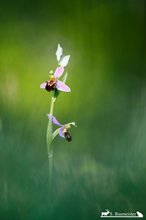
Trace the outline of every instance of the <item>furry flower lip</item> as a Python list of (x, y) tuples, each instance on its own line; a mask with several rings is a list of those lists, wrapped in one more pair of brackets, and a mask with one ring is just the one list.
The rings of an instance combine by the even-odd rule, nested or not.
[(74, 122), (72, 122), (65, 124), (64, 125), (59, 122), (58, 121), (53, 115), (49, 114), (47, 114), (48, 118), (52, 121), (52, 123), (58, 126), (60, 126), (59, 130), (58, 131), (59, 136), (66, 139), (66, 140), (70, 142), (72, 139), (72, 138), (69, 132), (68, 133), (68, 129), (72, 126), (70, 125), (76, 126)]
[(57, 79), (53, 78), (47, 81), (46, 82), (45, 88), (49, 93), (52, 89), (52, 91), (56, 88), (57, 84), (56, 85), (56, 80)]
[(64, 67), (62, 66), (58, 67), (57, 67), (53, 76), (53, 74), (50, 75), (50, 79), (49, 80), (45, 82), (40, 85), (40, 88), (45, 89), (49, 92), (54, 90), (55, 88), (61, 91), (66, 92), (70, 92), (71, 90), (66, 84), (58, 79), (63, 73), (64, 71)]
[(63, 133), (66, 140), (70, 142), (72, 139), (71, 135), (70, 134), (67, 130), (68, 129), (64, 128)]

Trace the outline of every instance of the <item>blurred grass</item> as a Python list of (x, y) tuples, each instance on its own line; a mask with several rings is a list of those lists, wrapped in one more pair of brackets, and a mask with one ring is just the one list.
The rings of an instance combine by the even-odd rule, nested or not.
[[(64, 0), (49, 3), (45, 1), (40, 2), (14, 1), (9, 1), (9, 5), (2, 1), (0, 23), (1, 27), (0, 42), (0, 180), (0, 218), (6, 219), (98, 219), (101, 211), (108, 209), (112, 211), (134, 212), (138, 210), (145, 214), (145, 203), (146, 195), (144, 189), (146, 180), (145, 176), (146, 164), (145, 146), (146, 142), (145, 134), (146, 124), (145, 109), (145, 90), (146, 86), (145, 67), (145, 1), (97, 1), (93, 0), (89, 1), (68, 2)], [(55, 115), (62, 124), (71, 121), (75, 121), (79, 127), (71, 130), (73, 141), (69, 144), (58, 138), (55, 140), (54, 157), (54, 170), (52, 194), (52, 199), (50, 203), (48, 188), (48, 165), (45, 138), (47, 122), (46, 114), (49, 110), (50, 94), (39, 89), (40, 83), (47, 79), (49, 70), (56, 68), (55, 53), (58, 42), (62, 45), (66, 54), (71, 54), (70, 64), (67, 68), (68, 74), (68, 84), (73, 91), (69, 94), (61, 94), (55, 105)]]

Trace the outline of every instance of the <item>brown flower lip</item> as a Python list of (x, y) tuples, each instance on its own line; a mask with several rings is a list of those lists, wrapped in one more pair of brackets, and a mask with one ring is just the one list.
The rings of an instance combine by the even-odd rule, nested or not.
[(56, 87), (57, 86), (56, 79), (52, 79), (47, 81), (46, 80), (46, 85), (45, 89), (49, 92), (54, 90)]
[(69, 132), (66, 130), (67, 131), (63, 132), (65, 138), (68, 142), (72, 141), (72, 138)]

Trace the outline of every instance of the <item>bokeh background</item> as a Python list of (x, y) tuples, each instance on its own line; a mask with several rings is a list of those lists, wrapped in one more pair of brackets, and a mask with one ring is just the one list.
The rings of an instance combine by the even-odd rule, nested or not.
[[(100, 212), (108, 209), (112, 212), (134, 212), (139, 211), (146, 215), (146, 192), (145, 188), (146, 182), (146, 64), (146, 29), (146, 0), (128, 0), (110, 1), (106, 0), (50, 1), (29, 0), (14, 1), (1, 1), (0, 12), (0, 219), (43, 220), (47, 219), (56, 220), (81, 219), (85, 220), (100, 219)], [(55, 105), (55, 115), (61, 123), (75, 121), (79, 127), (71, 129), (73, 140), (70, 144), (57, 137), (54, 143), (53, 180), (51, 194), (49, 190), (48, 163), (46, 144), (46, 136), (47, 118), (45, 114), (49, 112), (50, 94), (39, 88), (40, 84), (48, 79), (48, 71), (56, 68), (57, 64), (55, 54), (58, 42), (64, 49), (64, 54), (71, 54), (71, 59), (67, 68), (68, 74), (67, 83), (73, 91), (69, 94), (61, 93)]]

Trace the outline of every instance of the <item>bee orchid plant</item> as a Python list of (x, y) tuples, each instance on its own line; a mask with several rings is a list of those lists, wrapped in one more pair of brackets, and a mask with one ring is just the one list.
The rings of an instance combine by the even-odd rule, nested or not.
[[(40, 87), (41, 89), (45, 89), (47, 92), (51, 93), (52, 99), (51, 97), (50, 111), (48, 115), (47, 113), (48, 119), (48, 124), (46, 137), (47, 141), (47, 148), (49, 163), (49, 175), (51, 181), (52, 172), (52, 168), (53, 150), (53, 144), (52, 144), (55, 137), (59, 134), (60, 137), (70, 142), (72, 139), (71, 134), (70, 136), (69, 130), (71, 127), (72, 126), (76, 126), (75, 122), (71, 122), (64, 124), (62, 124), (53, 116), (54, 112), (54, 104), (60, 93), (61, 92), (71, 92), (71, 89), (65, 84), (67, 79), (67, 72), (64, 75), (64, 73), (64, 71), (65, 68), (68, 64), (70, 57), (70, 55), (63, 56), (63, 50), (59, 43), (57, 48), (56, 55), (58, 66), (54, 72), (51, 70), (49, 73), (49, 79), (41, 84)], [(54, 131), (53, 130), (53, 125), (56, 125), (60, 127)], [(59, 78), (63, 75), (62, 81), (59, 80)]]

